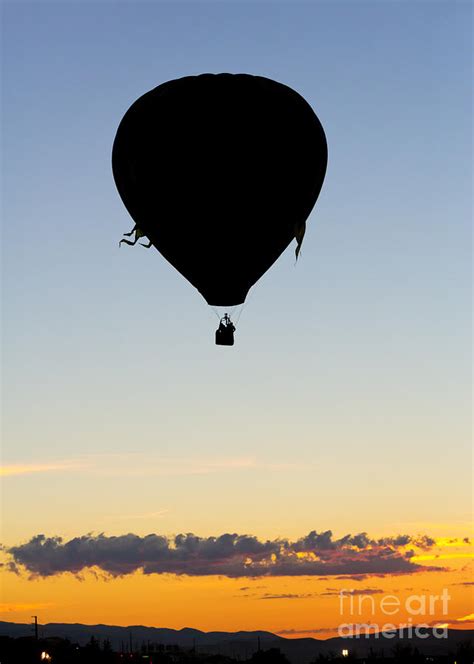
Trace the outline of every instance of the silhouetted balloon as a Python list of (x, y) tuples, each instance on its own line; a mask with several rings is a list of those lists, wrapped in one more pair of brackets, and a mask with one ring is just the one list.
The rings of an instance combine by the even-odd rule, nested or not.
[(243, 74), (205, 74), (166, 82), (140, 97), (128, 110), (120, 123), (113, 146), (112, 161), (113, 174), (120, 196), (139, 230), (177, 270), (197, 288), (209, 304), (229, 306), (244, 302), (249, 289), (269, 268), (294, 238), (301, 244), (306, 220), (318, 197), (325, 175), (327, 163), (327, 144), (322, 126), (308, 103), (291, 88), (267, 78)]

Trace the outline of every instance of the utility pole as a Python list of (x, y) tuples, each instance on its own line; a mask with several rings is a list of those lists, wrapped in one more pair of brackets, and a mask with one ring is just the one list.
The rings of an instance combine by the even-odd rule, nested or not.
[(133, 633), (129, 632), (129, 644), (130, 652), (132, 655), (133, 651), (132, 638), (132, 634)]
[(35, 636), (35, 640), (38, 641), (38, 618), (35, 614), (35, 616), (31, 616), (34, 620)]

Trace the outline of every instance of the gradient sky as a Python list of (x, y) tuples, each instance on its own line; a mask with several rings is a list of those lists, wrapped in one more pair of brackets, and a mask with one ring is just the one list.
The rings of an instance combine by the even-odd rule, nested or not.
[[(465, 545), (471, 514), (470, 371), (470, 295), (472, 9), (469, 2), (211, 2), (3, 2), (3, 377), (4, 545), (23, 545), (38, 533), (70, 539), (91, 533), (217, 536), (226, 532), (295, 540), (313, 531), (333, 530), (335, 537), (366, 531), (374, 537), (422, 533), (440, 539), (430, 555), (439, 557), (448, 545), (450, 572), (416, 572), (408, 581), (386, 575), (376, 588), (438, 587), (466, 583)], [(112, 142), (121, 117), (136, 98), (165, 80), (206, 71), (259, 73), (292, 86), (311, 103), (326, 130), (330, 161), (322, 194), (312, 214), (298, 265), (291, 247), (253, 289), (239, 323), (235, 347), (214, 347), (215, 315), (198, 293), (154, 250), (117, 246), (121, 235), (133, 225), (115, 189), (110, 164)], [(42, 619), (227, 629), (320, 630), (328, 609), (308, 586), (334, 587), (330, 580), (274, 577), (260, 593), (300, 596), (265, 602), (236, 594), (257, 580), (132, 574), (106, 583), (87, 574), (83, 584), (69, 574), (31, 580), (24, 573), (5, 575), (5, 609), (8, 619), (28, 620), (34, 606)], [(453, 620), (469, 614), (467, 586), (457, 585)], [(170, 597), (166, 612), (142, 598), (147, 589)]]

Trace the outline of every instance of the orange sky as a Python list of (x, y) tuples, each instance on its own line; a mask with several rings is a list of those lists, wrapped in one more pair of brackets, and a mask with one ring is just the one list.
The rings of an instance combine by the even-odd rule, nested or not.
[[(8, 621), (28, 622), (32, 614), (38, 614), (40, 623), (63, 622), (104, 623), (122, 625), (138, 624), (176, 628), (191, 626), (206, 631), (263, 629), (289, 637), (308, 636), (323, 638), (336, 635), (338, 626), (348, 623), (400, 624), (411, 620), (413, 624), (434, 622), (447, 623), (456, 628), (473, 628), (472, 586), (466, 585), (472, 577), (472, 546), (440, 540), (429, 552), (424, 552), (415, 558), (428, 566), (433, 565), (447, 567), (446, 571), (427, 571), (399, 575), (369, 576), (359, 581), (330, 577), (275, 577), (230, 579), (222, 576), (198, 577), (134, 573), (118, 578), (109, 578), (98, 568), (76, 576), (66, 573), (46, 578), (30, 578), (25, 574), (4, 573), (1, 618)], [(384, 612), (382, 601), (387, 595), (395, 595), (401, 604), (390, 616)], [(440, 598), (429, 608), (429, 597), (438, 595), (441, 599), (443, 591), (449, 594), (446, 614)], [(343, 588), (345, 596), (352, 590), (364, 594), (354, 596), (352, 610), (349, 597), (341, 601), (340, 592)], [(406, 600), (414, 612), (407, 609)]]

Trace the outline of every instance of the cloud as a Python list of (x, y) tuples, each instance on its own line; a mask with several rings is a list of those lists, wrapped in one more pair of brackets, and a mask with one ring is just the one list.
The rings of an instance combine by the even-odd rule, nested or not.
[(469, 537), (460, 538), (458, 537), (452, 537), (450, 538), (436, 538), (436, 545), (441, 548), (452, 547), (458, 547), (472, 544)]
[(14, 574), (19, 576), (21, 573), (21, 571), (19, 567), (14, 561), (15, 560), (10, 560), (5, 563), (1, 563), (1, 566), (5, 568), (8, 571)]
[(463, 625), (465, 626), (469, 624), (474, 624), (474, 613), (458, 618), (452, 618), (444, 619), (443, 622), (439, 621), (431, 621), (428, 626), (450, 627), (454, 626), (455, 627), (459, 625)]
[(276, 631), (275, 633), (282, 636), (291, 636), (305, 634), (317, 634), (331, 632), (337, 632), (339, 626), (335, 626), (331, 627), (326, 627), (310, 629), (300, 629), (302, 630), (294, 629), (285, 629)]
[(474, 581), (464, 581), (466, 582), (461, 582), (453, 584), (453, 585), (462, 586), (474, 586)]
[(11, 464), (0, 467), (0, 477), (7, 477), (50, 472), (65, 471), (71, 471), (83, 469), (85, 465), (78, 461), (72, 461), (68, 462), (64, 461), (64, 462), (43, 463), (31, 464)]
[(0, 613), (21, 612), (41, 610), (49, 608), (55, 605), (51, 603), (7, 603), (0, 603)]
[(450, 560), (459, 559), (474, 558), (474, 553), (470, 552), (462, 552), (464, 553), (448, 554), (443, 554), (435, 553), (418, 555), (413, 557), (413, 562), (418, 562), (434, 560)]
[(457, 623), (455, 624), (470, 623), (474, 623), (474, 613), (472, 613), (454, 620), (449, 620), (450, 624)]
[(63, 471), (64, 472), (78, 472), (89, 475), (98, 476), (127, 477), (164, 477), (187, 476), (216, 474), (226, 472), (264, 470), (268, 472), (286, 472), (290, 470), (308, 470), (307, 466), (290, 463), (277, 463), (260, 460), (254, 457), (229, 457), (211, 458), (161, 457), (154, 454), (130, 453), (117, 454), (100, 454), (84, 455), (74, 459), (25, 464), (11, 464), (3, 466), (0, 470), (0, 476), (7, 477)]
[(406, 549), (407, 544), (416, 546), (415, 541), (425, 546), (429, 538), (421, 540), (406, 536), (373, 540), (364, 533), (334, 540), (330, 531), (319, 533), (313, 531), (305, 537), (295, 541), (285, 539), (261, 540), (254, 536), (226, 533), (216, 537), (200, 537), (190, 533), (177, 535), (172, 538), (156, 534), (140, 536), (131, 533), (117, 536), (87, 534), (65, 541), (59, 537), (47, 537), (40, 533), (27, 542), (7, 549), (11, 563), (36, 576), (46, 577), (66, 572), (78, 574), (94, 567), (113, 578), (140, 571), (144, 574), (169, 574), (194, 576), (219, 575), (231, 578), (247, 577), (318, 576), (386, 575), (407, 574), (428, 570), (438, 571), (444, 568), (425, 567), (413, 561), (413, 549)]
[(355, 596), (362, 595), (362, 596), (367, 595), (383, 594), (385, 590), (373, 588), (367, 588), (365, 589), (344, 589), (334, 590), (327, 592), (321, 593), (321, 596), (339, 596), (342, 594), (347, 595), (351, 595)]
[(384, 547), (405, 547), (409, 545), (425, 550), (429, 549), (435, 545), (435, 540), (426, 535), (419, 535), (415, 536), (405, 535), (398, 535), (394, 537), (387, 537), (376, 539), (370, 538), (365, 531), (356, 535), (348, 535), (336, 540), (332, 538), (332, 531), (326, 531), (319, 533), (312, 531), (305, 537), (297, 541), (296, 545), (299, 551), (303, 551), (316, 549), (320, 551), (332, 550), (336, 550), (342, 547), (351, 547), (357, 550), (366, 549), (371, 546)]
[(364, 580), (367, 579), (368, 575), (366, 574), (358, 574), (356, 575), (347, 575), (337, 576), (335, 580), (348, 580), (357, 581), (359, 582)]
[(258, 598), (260, 600), (276, 600), (285, 599), (283, 600), (290, 599), (306, 599), (315, 597), (316, 595), (315, 593), (299, 594), (295, 594), (289, 593), (287, 594), (267, 594), (263, 595)]

